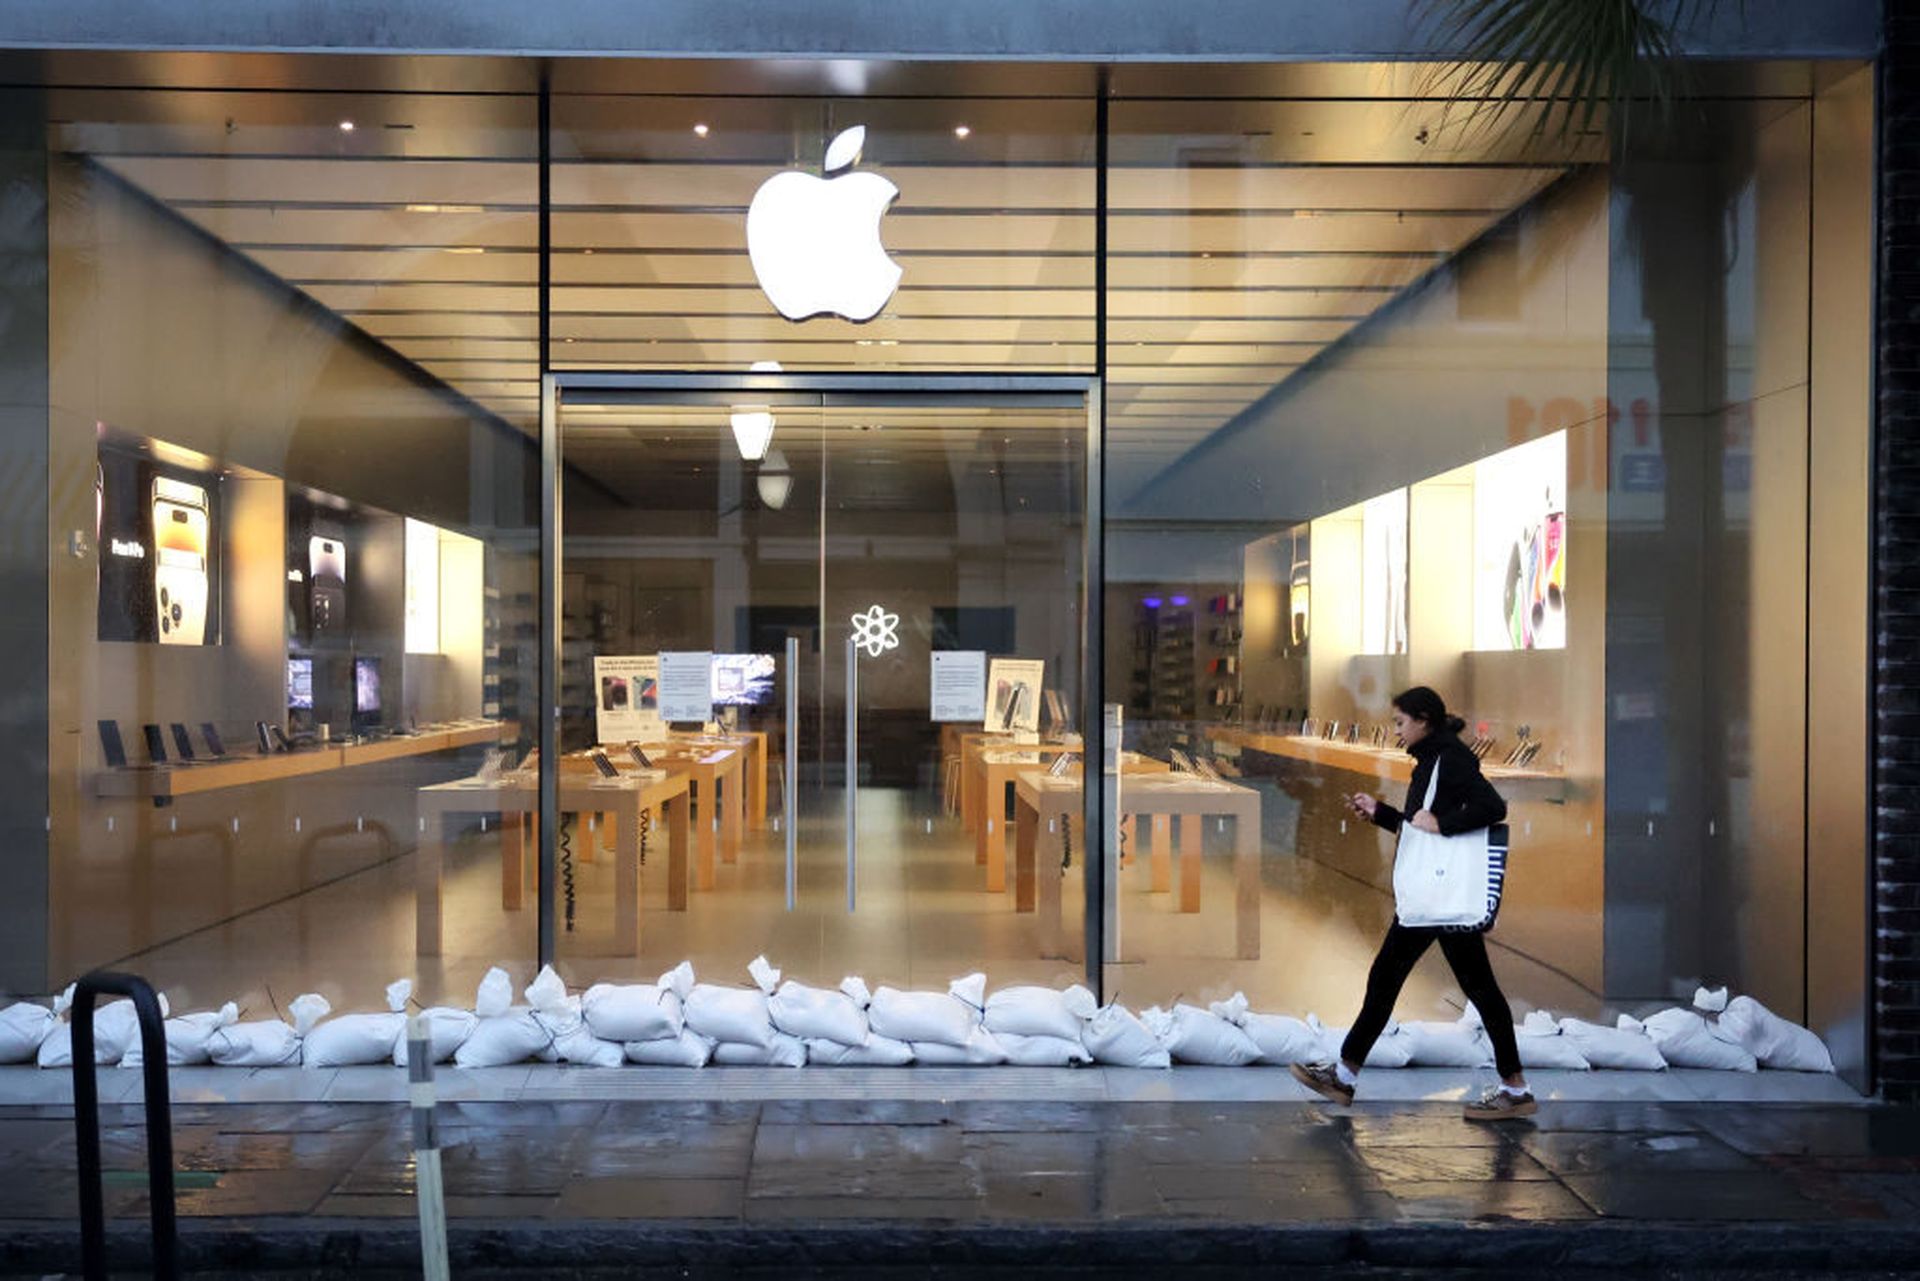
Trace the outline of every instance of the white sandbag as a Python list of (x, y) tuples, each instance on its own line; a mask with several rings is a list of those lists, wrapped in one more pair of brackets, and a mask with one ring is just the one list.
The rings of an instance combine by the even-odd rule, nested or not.
[[(1529, 1069), (1587, 1071), (1591, 1066), (1574, 1042), (1561, 1031), (1558, 1021), (1543, 1009), (1530, 1012), (1515, 1028), (1516, 1042), (1522, 1066)], [(1469, 1004), (1468, 1017), (1475, 1017), (1475, 1010)]]
[(1083, 1044), (1097, 1062), (1111, 1066), (1141, 1068), (1169, 1068), (1172, 1060), (1167, 1049), (1142, 1022), (1124, 1007), (1115, 1003), (1100, 1009), (1088, 1023), (1083, 1036)]
[(331, 1010), (330, 1002), (317, 993), (307, 993), (296, 997), (289, 1003), (288, 1016), (296, 1034), (304, 1038)]
[(913, 1047), (908, 1043), (877, 1035), (869, 1035), (866, 1045), (850, 1046), (829, 1040), (810, 1040), (806, 1043), (809, 1066), (851, 1066), (896, 1067), (910, 1065), (914, 1060)]
[(293, 1025), (281, 1020), (261, 1020), (237, 1023), (215, 1030), (207, 1038), (207, 1048), (212, 1063), (219, 1066), (253, 1068), (297, 1065), (301, 1060), (302, 1038)]
[(851, 1047), (864, 1046), (870, 1034), (866, 1012), (846, 991), (814, 988), (789, 979), (768, 1000), (768, 1012), (773, 1026), (781, 1033), (808, 1041), (824, 1040)]
[(553, 1036), (529, 1008), (510, 1008), (506, 1013), (489, 1017), (480, 1017), (472, 1032), (455, 1053), (453, 1062), (459, 1068), (476, 1068), (506, 1066), (523, 1062), (553, 1048)]
[(716, 1066), (745, 1066), (804, 1067), (808, 1061), (805, 1041), (781, 1032), (774, 1032), (765, 1047), (748, 1044), (723, 1042), (715, 1046), (711, 1062)]
[(994, 1036), (1001, 1047), (1009, 1064), (1034, 1067), (1064, 1067), (1090, 1064), (1093, 1060), (1080, 1040), (1043, 1035), (1025, 1035), (1009, 1032), (994, 1032)]
[(983, 1011), (985, 1005), (986, 975), (977, 972), (962, 977), (951, 982), (948, 990), (950, 995), (972, 1008), (977, 1014)]
[(983, 1026), (976, 1024), (964, 1045), (958, 1047), (936, 1042), (915, 1043), (912, 1047), (915, 1063), (924, 1066), (993, 1066), (1007, 1063), (1007, 1055), (995, 1036)]
[(1671, 1008), (1653, 1014), (1641, 1022), (1641, 1026), (1658, 1048), (1664, 1060), (1670, 1067), (1755, 1072), (1759, 1066), (1754, 1056), (1699, 1014), (1687, 1009)]
[(1662, 1070), (1667, 1065), (1659, 1049), (1645, 1032), (1632, 1019), (1625, 1019), (1625, 1026), (1608, 1027), (1569, 1018), (1560, 1020), (1559, 1028), (1594, 1069), (1619, 1070)]
[(1718, 1021), (1720, 1033), (1731, 1036), (1765, 1068), (1814, 1072), (1833, 1072), (1834, 1066), (1829, 1050), (1815, 1033), (1775, 1014), (1752, 997), (1742, 996), (1731, 999)]
[(1398, 1025), (1399, 1036), (1408, 1053), (1408, 1066), (1429, 1067), (1480, 1068), (1493, 1064), (1493, 1055), (1490, 1043), (1480, 1028), (1458, 1022), (1413, 1021)]
[(883, 985), (875, 992), (867, 1013), (871, 1030), (879, 1035), (916, 1044), (936, 1044), (964, 1048), (978, 1024), (979, 1011), (949, 992), (902, 991)]
[[(478, 1024), (478, 1016), (471, 1011), (450, 1007), (431, 1007), (421, 1012), (427, 1024), (428, 1037), (433, 1062), (438, 1065), (451, 1061)], [(408, 1066), (409, 1036), (404, 1027), (393, 1048), (392, 1059), (395, 1066)]]
[[(1397, 1069), (1409, 1066), (1411, 1054), (1406, 1041), (1400, 1034), (1398, 1025), (1390, 1021), (1367, 1054), (1362, 1068)], [(1307, 1023), (1319, 1036), (1321, 1049), (1318, 1058), (1322, 1061), (1336, 1061), (1340, 1059), (1348, 1029), (1327, 1027), (1313, 1014), (1308, 1014)]]
[(684, 1004), (685, 1026), (717, 1042), (749, 1045), (763, 1050), (770, 1046), (776, 1033), (770, 1021), (767, 996), (762, 990), (724, 987), (710, 984), (698, 984), (689, 992)]
[[(216, 1011), (197, 1012), (170, 1018), (164, 1024), (168, 1066), (197, 1066), (211, 1063), (208, 1041), (213, 1032), (238, 1022), (238, 1010), (235, 1003), (229, 1001)], [(144, 1067), (144, 1047), (139, 1036), (135, 1034), (119, 1064), (122, 1068), (132, 1070)]]
[[(533, 1011), (534, 1017), (546, 1030), (551, 1038), (551, 1049), (554, 1060), (582, 1066), (606, 1068), (620, 1067), (625, 1060), (622, 1043), (596, 1037), (580, 1013), (579, 998), (565, 998), (557, 1005)], [(543, 992), (541, 996), (550, 998), (550, 993)]]
[[(96, 1007), (93, 1020), (95, 1066), (110, 1066), (120, 1062), (129, 1046), (139, 1038), (138, 1010), (130, 999), (119, 999)], [(36, 1061), (41, 1068), (70, 1068), (72, 1064), (71, 1026), (69, 1022), (60, 1022), (50, 1029), (36, 1049)], [(74, 987), (69, 985), (56, 1007), (62, 1010), (69, 1008)], [(164, 1020), (170, 1007), (163, 992), (157, 999)]]
[(782, 970), (772, 966), (763, 953), (748, 964), (748, 972), (754, 983), (762, 992), (772, 995), (780, 985)]
[(511, 1006), (513, 994), (511, 976), (504, 968), (496, 966), (488, 970), (479, 984), (476, 997), (475, 1012), (481, 1020), (504, 1016)]
[(659, 986), (672, 990), (683, 1002), (696, 983), (694, 970), (690, 962), (684, 960), (676, 966), (661, 975), (658, 981)]
[(1303, 1020), (1287, 1016), (1248, 1012), (1239, 1026), (1260, 1052), (1259, 1062), (1275, 1065), (1315, 1062), (1320, 1058), (1319, 1035)]
[(590, 987), (581, 999), (581, 1010), (584, 1018), (596, 1037), (618, 1042), (677, 1039), (685, 1026), (680, 996), (673, 987), (661, 985), (615, 985), (602, 983)]
[(401, 1012), (347, 1014), (320, 1024), (303, 1040), (303, 1064), (309, 1068), (324, 1068), (378, 1063), (390, 1060), (395, 1051), (395, 1042), (405, 1036), (406, 1015)]
[(535, 979), (524, 992), (525, 1003), (536, 1012), (557, 1012), (566, 1006), (568, 998), (564, 982), (550, 964), (542, 967)]
[(690, 1030), (684, 1029), (674, 1036), (627, 1042), (623, 1048), (627, 1062), (645, 1066), (701, 1068), (709, 1062), (716, 1047), (713, 1041)]
[(29, 1002), (20, 1002), (0, 1010), (0, 1065), (31, 1062), (58, 1020), (49, 1008)]
[(1227, 1067), (1245, 1066), (1260, 1058), (1260, 1050), (1244, 1032), (1226, 1019), (1192, 1005), (1179, 1003), (1170, 1012), (1151, 1007), (1140, 1016), (1141, 1021), (1166, 1047), (1174, 1062)]
[(985, 1026), (997, 1035), (1005, 1033), (1026, 1037), (1049, 1037), (1078, 1043), (1085, 1024), (1098, 1010), (1097, 999), (1085, 988), (1076, 984), (1062, 991), (1039, 986), (1015, 986), (996, 991), (986, 1001), (983, 1021)]
[(1696, 990), (1693, 1003), (1696, 1010), (1706, 1014), (1716, 1015), (1725, 1011), (1729, 1003), (1729, 990), (1725, 986), (1715, 989), (1709, 989), (1701, 985)]

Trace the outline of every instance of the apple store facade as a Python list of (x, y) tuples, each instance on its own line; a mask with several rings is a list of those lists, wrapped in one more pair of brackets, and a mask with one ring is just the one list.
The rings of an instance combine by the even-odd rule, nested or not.
[[(703, 980), (742, 985), (756, 955), (811, 984), (1084, 983), (1133, 1007), (1246, 995), (1256, 1009), (1345, 1020), (1393, 911), (1391, 838), (1351, 816), (1353, 792), (1403, 799), (1410, 761), (1392, 742), (1391, 697), (1414, 684), (1440, 691), (1508, 805), (1512, 852), (1493, 960), (1517, 1008), (1610, 1022), (1725, 984), (1825, 1037), (1849, 1081), (1871, 1087), (1870, 686), (1876, 65), (1847, 37), (1786, 57), (1761, 49), (1698, 65), (1685, 102), (1618, 122), (1571, 120), (1551, 101), (1492, 120), (1457, 97), (1458, 69), (1391, 58), (1046, 61), (71, 51), (6, 61), (4, 209), (10, 698), (0, 993), (41, 997), (98, 965), (146, 974), (182, 1009), (319, 991), (338, 1009), (373, 1009), (401, 975), (424, 1001), (467, 1004), (490, 965), (526, 980), (547, 961), (572, 985), (649, 980), (687, 959)], [(1415, 972), (1401, 1017), (1456, 1018), (1463, 996), (1437, 958)]]

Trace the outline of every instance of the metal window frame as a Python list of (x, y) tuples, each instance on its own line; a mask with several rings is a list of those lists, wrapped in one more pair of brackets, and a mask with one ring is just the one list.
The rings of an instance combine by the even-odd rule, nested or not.
[(1105, 866), (1093, 852), (1105, 848), (1101, 777), (1094, 763), (1104, 759), (1104, 605), (1103, 380), (1098, 374), (977, 374), (624, 372), (548, 370), (542, 372), (540, 402), (541, 511), (540, 634), (538, 933), (539, 965), (550, 964), (556, 956), (555, 889), (559, 824), (559, 727), (562, 469), (558, 422), (563, 406), (680, 403), (722, 403), (747, 393), (783, 396), (820, 406), (930, 404), (1023, 407), (1082, 407), (1087, 414), (1083, 471), (1078, 717), (1084, 738), (1083, 836), (1086, 981), (1095, 993), (1103, 993)]

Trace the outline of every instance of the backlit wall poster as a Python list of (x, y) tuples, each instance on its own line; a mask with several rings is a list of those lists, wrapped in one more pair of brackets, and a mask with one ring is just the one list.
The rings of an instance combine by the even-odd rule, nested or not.
[(1362, 653), (1371, 655), (1406, 654), (1408, 646), (1408, 532), (1409, 492), (1403, 488), (1367, 501), (1362, 507)]
[(594, 684), (596, 692), (596, 736), (601, 744), (660, 741), (664, 736), (664, 725), (658, 706), (658, 655), (596, 656), (594, 660)]
[(1475, 570), (1474, 575), (1474, 647), (1479, 650), (1560, 649), (1566, 645), (1566, 433), (1560, 432), (1496, 454), (1474, 465)]
[(221, 483), (217, 475), (159, 463), (146, 453), (103, 446), (97, 456), (95, 484), (96, 545), (99, 557), (97, 639), (195, 646), (219, 643), (220, 585), (219, 533)]

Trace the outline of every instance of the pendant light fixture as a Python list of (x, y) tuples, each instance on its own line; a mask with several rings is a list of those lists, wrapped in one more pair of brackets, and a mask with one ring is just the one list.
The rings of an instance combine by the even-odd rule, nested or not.
[[(730, 423), (742, 459), (746, 461), (759, 461), (766, 457), (775, 426), (775, 418), (768, 405), (733, 405), (730, 414)], [(781, 367), (777, 361), (757, 361), (749, 368), (752, 373), (781, 373)]]

